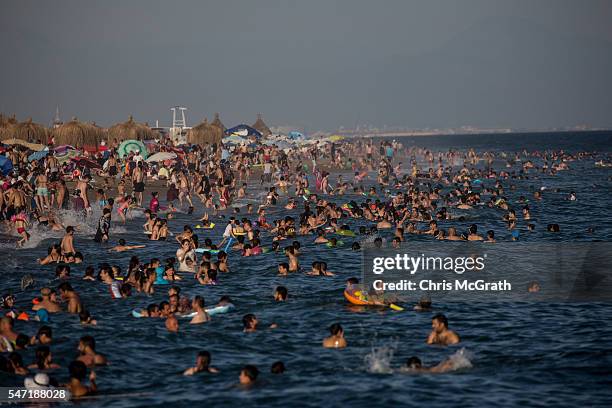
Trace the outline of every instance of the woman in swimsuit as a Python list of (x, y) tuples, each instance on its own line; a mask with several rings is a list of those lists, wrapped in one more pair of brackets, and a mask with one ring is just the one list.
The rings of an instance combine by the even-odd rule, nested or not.
[(123, 224), (127, 223), (126, 222), (126, 215), (132, 202), (132, 197), (130, 196), (125, 197), (117, 209), (118, 214), (122, 220)]

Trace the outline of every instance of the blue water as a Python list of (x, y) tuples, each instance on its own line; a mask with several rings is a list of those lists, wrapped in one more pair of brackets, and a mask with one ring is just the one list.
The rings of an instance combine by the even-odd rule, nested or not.
[[(88, 333), (96, 338), (98, 351), (106, 355), (111, 364), (96, 370), (101, 395), (80, 404), (89, 406), (120, 407), (142, 406), (153, 407), (205, 405), (218, 406), (411, 406), (420, 407), (543, 406), (611, 406), (612, 327), (607, 321), (612, 305), (601, 303), (511, 303), (505, 302), (435, 303), (432, 314), (349, 307), (342, 295), (345, 278), (361, 275), (360, 255), (350, 250), (350, 245), (334, 250), (312, 244), (313, 236), (299, 237), (304, 252), (299, 261), (304, 268), (315, 260), (324, 260), (337, 276), (324, 278), (294, 274), (284, 279), (276, 274), (277, 263), (287, 261), (283, 255), (268, 254), (246, 259), (233, 252), (230, 257), (231, 273), (220, 275), (221, 284), (215, 287), (195, 285), (190, 279), (179, 284), (189, 297), (200, 293), (211, 305), (222, 295), (231, 295), (238, 309), (232, 313), (216, 317), (209, 324), (190, 326), (182, 321), (179, 334), (168, 334), (161, 319), (132, 319), (130, 311), (168, 298), (163, 288), (150, 297), (138, 294), (126, 300), (111, 300), (105, 285), (80, 281), (85, 266), (108, 262), (126, 269), (130, 257), (136, 253), (144, 263), (154, 256), (162, 259), (173, 256), (177, 248), (174, 242), (148, 242), (140, 232), (143, 218), (136, 217), (125, 226), (114, 225), (110, 240), (124, 238), (130, 243), (147, 243), (146, 250), (111, 255), (91, 240), (95, 220), (90, 220), (76, 239), (76, 247), (85, 253), (85, 263), (72, 269), (72, 283), (99, 324), (95, 327), (82, 327), (75, 316), (53, 315), (54, 360), (64, 367), (51, 373), (61, 381), (67, 378), (67, 365), (76, 355), (77, 338)], [(506, 189), (511, 202), (545, 185), (544, 201), (530, 204), (537, 225), (535, 233), (521, 235), (522, 241), (609, 241), (612, 235), (612, 219), (610, 215), (611, 169), (594, 167), (594, 159), (570, 162), (570, 169), (554, 177), (541, 175), (527, 180), (506, 180), (503, 185), (516, 184), (516, 190)], [(612, 133), (574, 134), (544, 134), (418, 137), (401, 139), (404, 144), (446, 152), (449, 148), (497, 151), (546, 150), (611, 152)], [(47, 247), (60, 235), (45, 233), (44, 240), (34, 241), (28, 249), (15, 250), (5, 236), (1, 249), (5, 263), (0, 291), (17, 287), (22, 275), (30, 272), (36, 279), (35, 289), (18, 295), (18, 305), (26, 307), (39, 288), (53, 277), (53, 266), (38, 267), (33, 260), (46, 254)], [(473, 367), (442, 375), (410, 375), (375, 369), (372, 362), (395, 370), (410, 356), (419, 356), (426, 365), (436, 364), (462, 347), (469, 351)], [(444, 348), (425, 345), (433, 313), (443, 312), (463, 340), (459, 346)], [(465, 223), (450, 221), (442, 227), (455, 226), (461, 231), (474, 222), (484, 231), (494, 228), (500, 240), (510, 240), (499, 210), (481, 208), (468, 212)], [(220, 374), (183, 377), (180, 372), (193, 364), (198, 350), (209, 350)], [(343, 325), (349, 346), (343, 350), (326, 350), (320, 346), (330, 324), (339, 322)], [(254, 363), (260, 370), (260, 385), (246, 391), (235, 387), (241, 366)], [(256, 313), (262, 330), (251, 334), (242, 333), (241, 317), (247, 313)], [(217, 242), (226, 222), (217, 218), (218, 227), (213, 231), (197, 230), (201, 242), (208, 236)], [(181, 214), (170, 223), (172, 231), (179, 232), (184, 224), (196, 224), (195, 217)], [(289, 302), (274, 303), (272, 295), (277, 284), (289, 288)], [(40, 324), (33, 322), (17, 322), (16, 330), (33, 336)], [(270, 375), (270, 364), (281, 359), (288, 369), (284, 375)], [(559, 223), (562, 232), (553, 236), (544, 230), (547, 223)], [(22, 379), (0, 374), (0, 385), (18, 384)], [(298, 215), (300, 211), (285, 211), (280, 204), (267, 218), (288, 214)], [(578, 202), (566, 201), (569, 190), (578, 192)], [(22, 353), (27, 364), (33, 362), (33, 350)], [(272, 238), (264, 234), (264, 245), (269, 246)], [(340, 203), (356, 197), (332, 198)], [(278, 329), (264, 329), (275, 321)], [(408, 240), (429, 238), (409, 236)]]

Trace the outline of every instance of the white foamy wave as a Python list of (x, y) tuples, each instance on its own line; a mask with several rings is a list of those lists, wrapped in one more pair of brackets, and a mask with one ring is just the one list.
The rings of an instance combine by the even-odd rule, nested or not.
[(473, 359), (473, 353), (472, 353), (464, 348), (462, 348), (456, 352), (447, 359), (452, 364), (453, 370), (457, 370), (462, 369), (471, 368), (472, 364), (471, 359)]
[(65, 226), (74, 226), (76, 235), (91, 235), (95, 233), (97, 228), (97, 222), (100, 214), (99, 210), (95, 210), (86, 217), (83, 212), (71, 210), (61, 210), (59, 213), (60, 222)]
[(110, 232), (112, 234), (124, 234), (128, 233), (128, 229), (124, 226), (120, 225), (116, 225), (111, 227)]
[(392, 373), (394, 371), (391, 367), (391, 361), (393, 357), (396, 350), (396, 345), (387, 345), (389, 346), (373, 347), (372, 348), (371, 352), (364, 357), (364, 361), (366, 366), (366, 371), (371, 373), (386, 374)]
[(135, 209), (133, 209), (128, 212), (128, 214), (127, 218), (129, 219), (140, 218), (144, 218), (144, 210), (139, 208)]
[[(360, 241), (360, 245), (364, 245), (373, 243), (376, 239), (380, 237), (380, 235), (376, 234), (370, 234), (372, 235), (367, 235), (363, 237)], [(386, 239), (383, 238), (383, 248), (385, 244), (386, 243)]]

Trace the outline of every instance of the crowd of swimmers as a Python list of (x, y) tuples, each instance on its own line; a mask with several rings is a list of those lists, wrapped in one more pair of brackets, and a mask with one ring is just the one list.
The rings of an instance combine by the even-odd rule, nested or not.
[[(391, 247), (399, 248), (412, 234), (435, 240), (495, 242), (503, 238), (493, 230), (483, 231), (474, 222), (463, 231), (456, 225), (468, 222), (466, 214), (484, 207), (498, 210), (512, 241), (520, 239), (519, 229), (528, 233), (540, 228), (532, 213), (548, 192), (539, 188), (514, 200), (507, 198), (515, 180), (527, 179), (539, 173), (554, 175), (569, 168), (571, 161), (593, 157), (589, 154), (572, 155), (566, 152), (522, 152), (512, 156), (476, 151), (436, 153), (423, 149), (403, 147), (400, 143), (381, 142), (378, 155), (372, 141), (316, 144), (287, 151), (263, 144), (254, 150), (241, 146), (229, 152), (224, 146), (194, 146), (170, 166), (163, 164), (148, 165), (136, 151), (121, 159), (112, 147), (107, 155), (94, 157), (103, 169), (94, 174), (85, 166), (69, 178), (61, 175), (62, 167), (53, 154), (24, 166), (17, 166), (14, 174), (4, 176), (0, 206), (5, 228), (14, 230), (20, 246), (28, 242), (33, 227), (65, 232), (60, 241), (50, 246), (46, 256), (38, 260), (40, 265), (53, 265), (57, 287), (44, 286), (29, 310), (20, 310), (9, 293), (2, 299), (3, 315), (0, 324), (0, 370), (23, 376), (39, 372), (26, 380), (58, 385), (53, 376), (38, 376), (60, 368), (53, 360), (51, 328), (44, 324), (33, 337), (14, 331), (14, 321), (33, 320), (46, 324), (54, 313), (75, 314), (84, 326), (98, 323), (71, 283), (75, 278), (107, 285), (110, 298), (120, 299), (139, 294), (167, 293), (167, 299), (133, 312), (140, 318), (162, 319), (168, 332), (180, 331), (179, 317), (190, 316), (189, 324), (204, 324), (214, 318), (201, 295), (189, 297), (181, 293), (180, 280), (194, 280), (203, 285), (220, 285), (224, 274), (233, 273), (229, 260), (230, 256), (252, 257), (272, 253), (286, 258), (275, 267), (281, 277), (300, 273), (327, 278), (338, 274), (329, 270), (327, 260), (316, 260), (306, 269), (298, 261), (304, 250), (298, 238), (309, 236), (312, 244), (360, 251), (362, 238), (373, 237), (373, 245), (383, 246), (382, 235), (389, 231)], [(108, 251), (138, 251), (150, 245), (148, 241), (166, 241), (177, 245), (175, 257), (165, 259), (153, 258), (144, 263), (136, 254), (125, 268), (101, 262), (97, 271), (89, 265), (82, 277), (73, 277), (70, 265), (87, 262), (74, 239), (79, 226), (63, 225), (61, 212), (69, 208), (88, 219), (99, 211), (94, 242), (118, 242)], [(76, 397), (97, 391), (95, 367), (108, 364), (106, 358), (97, 352), (94, 337), (84, 336), (78, 341), (78, 358), (68, 365), (69, 380), (65, 384)], [(144, 212), (143, 244), (129, 244), (111, 234), (114, 213), (121, 223), (126, 223), (136, 208)], [(432, 318), (432, 330), (425, 343), (442, 346), (459, 344), (460, 336), (449, 328), (448, 318), (439, 313)], [(263, 165), (260, 183), (265, 186), (265, 196), (254, 206), (252, 200), (244, 208), (233, 204), (249, 196), (247, 189), (254, 167)], [(341, 323), (333, 323), (321, 344), (326, 348), (342, 349), (350, 345)], [(204, 210), (196, 226), (185, 225), (180, 232), (172, 232), (174, 215), (179, 211), (191, 216), (195, 210), (194, 199), (199, 199)], [(199, 351), (194, 366), (186, 369), (183, 374), (216, 373), (209, 351)], [(452, 369), (447, 360), (426, 368), (416, 356), (406, 361), (405, 370), (416, 372), (445, 372)], [(215, 229), (214, 221), (227, 223), (218, 242), (199, 240), (194, 228)], [(259, 374), (257, 366), (245, 365), (239, 374), (239, 384), (255, 384)], [(245, 334), (259, 330), (257, 315), (248, 313), (241, 318)], [(19, 351), (35, 346), (36, 361), (25, 365)], [(286, 287), (279, 284), (274, 291), (274, 301), (283, 302), (290, 296)], [(268, 210), (281, 207), (293, 214), (270, 220)], [(212, 308), (225, 309), (234, 303), (228, 296), (222, 296)], [(269, 369), (274, 375), (284, 373), (286, 365), (280, 360)], [(421, 300), (414, 310), (431, 311), (431, 303)], [(551, 223), (545, 229), (552, 234), (560, 232), (559, 224)], [(166, 188), (165, 201), (158, 192), (145, 187), (154, 183), (156, 189)], [(504, 160), (507, 170), (494, 169), (494, 160)], [(94, 188), (93, 175), (103, 181), (102, 188)], [(71, 204), (67, 181), (75, 184)], [(372, 187), (363, 187), (369, 176), (376, 180)], [(397, 157), (410, 160), (407, 169)], [(339, 171), (334, 185), (330, 171)], [(573, 190), (566, 199), (579, 200)], [(429, 164), (422, 170), (417, 159)], [(265, 326), (274, 330), (279, 324), (271, 323)], [(108, 197), (114, 188), (118, 193), (113, 197)], [(324, 168), (320, 158), (328, 159)], [(89, 196), (95, 190), (95, 201)], [(284, 196), (287, 204), (279, 204)]]

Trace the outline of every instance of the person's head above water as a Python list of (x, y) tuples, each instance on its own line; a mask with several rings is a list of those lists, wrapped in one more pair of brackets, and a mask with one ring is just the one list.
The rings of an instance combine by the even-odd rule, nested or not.
[(418, 357), (414, 356), (412, 357), (411, 357), (406, 360), (405, 367), (409, 369), (419, 369), (422, 367), (422, 363), (420, 359)]
[(288, 292), (287, 288), (283, 286), (277, 286), (275, 290), (274, 297), (275, 301), (283, 301), (287, 300)]
[(253, 365), (247, 365), (242, 368), (239, 376), (239, 380), (240, 384), (244, 385), (248, 385), (252, 384), (256, 381), (259, 374), (259, 370)]
[(332, 336), (335, 336), (342, 337), (344, 333), (342, 326), (338, 323), (335, 323), (331, 325), (329, 329)]
[(433, 330), (437, 332), (441, 332), (447, 329), (448, 327), (448, 320), (445, 315), (441, 314), (436, 314), (432, 319), (432, 326)]
[(255, 331), (258, 323), (257, 317), (253, 314), (247, 314), (245, 315), (244, 315), (242, 320), (243, 326), (243, 330), (246, 331)]

